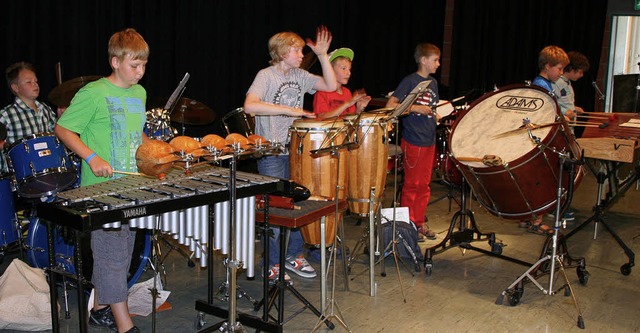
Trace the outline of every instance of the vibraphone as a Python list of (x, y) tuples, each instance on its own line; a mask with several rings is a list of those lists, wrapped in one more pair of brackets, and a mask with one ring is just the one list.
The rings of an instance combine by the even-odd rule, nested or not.
[[(229, 249), (229, 228), (230, 214), (234, 212), (236, 223), (235, 230), (236, 260), (242, 261), (247, 269), (247, 276), (253, 277), (254, 263), (255, 195), (283, 191), (282, 179), (237, 171), (233, 180), (230, 169), (205, 165), (191, 169), (188, 173), (174, 168), (163, 180), (144, 176), (127, 176), (97, 184), (60, 192), (55, 201), (38, 204), (38, 216), (42, 219), (73, 230), (76, 236), (76, 250), (74, 255), (77, 268), (76, 278), (82, 281), (82, 256), (78, 245), (83, 234), (101, 228), (117, 228), (126, 223), (135, 228), (154, 229), (171, 234), (181, 244), (187, 245), (204, 267), (212, 262), (211, 255), (213, 249), (219, 249), (225, 255)], [(83, 283), (78, 283), (80, 329), (86, 332), (86, 312), (80, 309), (84, 303)], [(53, 262), (53, 239), (49, 231), (49, 263)], [(54, 332), (57, 328), (57, 308), (52, 307), (52, 317)], [(215, 223), (212, 237), (209, 216), (212, 207)], [(57, 299), (56, 288), (51, 288), (51, 300)], [(229, 203), (232, 191), (236, 199), (234, 206)], [(234, 191), (229, 190), (230, 184), (234, 184)]]
[[(640, 115), (636, 113), (588, 113), (592, 118), (589, 123), (601, 122), (600, 125), (586, 127), (581, 137), (576, 140), (584, 152), (584, 157), (588, 158), (585, 163), (596, 177), (598, 184), (598, 191), (593, 215), (566, 235), (566, 240), (591, 222), (602, 224), (613, 237), (626, 254), (629, 260), (619, 268), (623, 275), (629, 275), (634, 264), (635, 253), (624, 242), (621, 238), (604, 219), (604, 213), (623, 196), (629, 188), (640, 180), (640, 157), (637, 153), (640, 146)], [(609, 183), (605, 194), (605, 182)]]

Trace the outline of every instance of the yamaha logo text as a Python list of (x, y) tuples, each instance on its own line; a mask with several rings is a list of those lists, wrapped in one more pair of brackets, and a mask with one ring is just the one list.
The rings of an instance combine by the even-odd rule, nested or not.
[(142, 206), (144, 207), (140, 207), (126, 210), (122, 210), (123, 218), (130, 218), (148, 215), (146, 212), (146, 206)]

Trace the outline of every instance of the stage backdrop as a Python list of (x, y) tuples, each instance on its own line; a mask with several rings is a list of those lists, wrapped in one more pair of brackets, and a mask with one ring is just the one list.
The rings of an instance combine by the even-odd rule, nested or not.
[[(418, 42), (431, 42), (441, 47), (450, 41), (452, 52), (443, 56), (451, 59), (449, 87), (442, 87), (442, 97), (450, 99), (465, 94), (475, 97), (497, 86), (530, 80), (536, 75), (536, 54), (546, 44), (556, 44), (568, 50), (579, 50), (590, 56), (592, 72), (596, 74), (606, 13), (606, 3), (585, 5), (575, 1), (559, 0), (479, 1), (475, 0), (437, 1), (389, 1), (383, 6), (375, 6), (369, 1), (338, 0), (330, 2), (308, 2), (277, 0), (235, 1), (187, 0), (87, 0), (41, 1), (28, 0), (6, 3), (2, 11), (3, 28), (0, 34), (3, 47), (0, 64), (3, 68), (16, 61), (27, 60), (37, 67), (41, 88), (41, 100), (48, 102), (47, 96), (56, 85), (55, 65), (60, 62), (63, 82), (80, 76), (110, 74), (106, 51), (109, 35), (126, 27), (134, 27), (144, 36), (152, 49), (145, 77), (141, 82), (149, 92), (148, 108), (162, 106), (186, 72), (192, 74), (183, 96), (202, 102), (213, 109), (219, 119), (228, 112), (242, 105), (245, 94), (257, 71), (268, 66), (267, 40), (276, 32), (288, 30), (297, 32), (304, 38), (314, 38), (317, 25), (326, 24), (333, 34), (332, 48), (349, 47), (356, 51), (349, 88), (365, 88), (370, 95), (378, 97), (394, 89), (402, 77), (417, 69), (412, 54)], [(217, 121), (206, 126), (190, 126), (186, 135), (196, 136), (217, 131), (221, 124)], [(445, 11), (447, 4), (455, 6), (450, 36), (445, 37)], [(11, 101), (9, 90), (3, 88), (0, 103), (4, 105)], [(320, 71), (317, 65), (309, 69), (315, 72)]]

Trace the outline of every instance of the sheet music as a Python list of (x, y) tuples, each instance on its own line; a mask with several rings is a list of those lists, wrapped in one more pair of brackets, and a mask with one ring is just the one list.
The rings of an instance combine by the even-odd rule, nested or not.
[(405, 98), (401, 103), (397, 105), (395, 109), (389, 117), (397, 117), (405, 113), (405, 111), (409, 109), (412, 104), (414, 104), (417, 99), (420, 95), (424, 93), (428, 86), (431, 84), (432, 80), (426, 80), (419, 83)]

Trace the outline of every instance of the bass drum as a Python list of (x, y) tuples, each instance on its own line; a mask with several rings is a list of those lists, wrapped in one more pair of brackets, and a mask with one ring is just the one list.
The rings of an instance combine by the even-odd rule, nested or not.
[[(492, 214), (509, 219), (526, 219), (549, 212), (556, 208), (559, 178), (562, 177), (561, 206), (565, 203), (570, 189), (577, 187), (584, 174), (580, 164), (573, 173), (567, 168), (563, 168), (563, 174), (559, 174), (560, 164), (560, 152), (569, 153), (572, 158), (580, 158), (581, 152), (567, 125), (553, 96), (538, 86), (512, 85), (487, 94), (475, 102), (453, 125), (449, 145), (452, 157), (472, 189), (479, 202)], [(502, 161), (501, 165), (486, 166), (483, 162), (484, 158), (492, 155), (499, 157)], [(526, 120), (539, 127), (531, 130), (531, 138), (528, 130), (522, 127)], [(569, 174), (574, 174), (574, 178), (570, 180)]]
[(2, 176), (0, 179), (0, 260), (2, 257), (2, 250), (10, 244), (17, 241), (19, 237), (19, 226), (15, 210), (13, 194), (11, 186), (11, 178)]
[[(36, 217), (29, 225), (27, 243), (27, 255), (29, 263), (34, 267), (39, 268), (48, 268), (47, 233), (46, 224), (42, 224)], [(128, 279), (128, 288), (132, 287), (138, 280), (142, 274), (148, 262), (151, 249), (151, 234), (149, 230), (139, 229), (137, 233), (132, 258), (130, 265)], [(64, 228), (57, 226), (54, 229), (54, 235), (55, 263), (57, 267), (72, 274), (76, 274), (74, 263), (75, 248), (72, 244), (73, 240), (67, 238), (64, 232)], [(90, 243), (90, 237), (85, 237), (82, 242), (83, 266), (83, 274), (86, 279), (91, 280), (93, 265), (92, 253)]]

